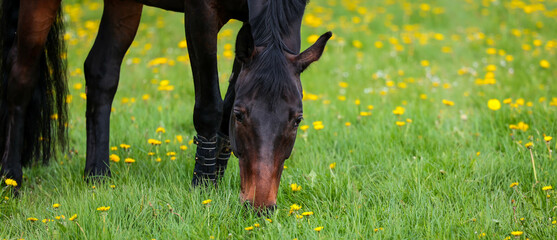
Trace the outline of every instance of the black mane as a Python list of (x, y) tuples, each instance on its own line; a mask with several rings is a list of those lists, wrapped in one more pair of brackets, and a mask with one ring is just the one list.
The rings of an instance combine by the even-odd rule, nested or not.
[(253, 93), (264, 98), (270, 107), (276, 104), (277, 100), (281, 99), (286, 100), (291, 96), (302, 95), (295, 82), (290, 80), (288, 69), (288, 61), (284, 53), (298, 54), (300, 42), (294, 43), (298, 49), (290, 49), (282, 39), (292, 34), (300, 35), (299, 30), (306, 4), (309, 0), (267, 0), (254, 12), (249, 12), (255, 16), (250, 18), (250, 23), (255, 46), (263, 47), (263, 51), (259, 52), (249, 65), (251, 77), (244, 87), (247, 92)]
[[(255, 46), (260, 46), (269, 47), (273, 45), (278, 45), (279, 48), (293, 54), (298, 54), (294, 50), (287, 47), (283, 41), (283, 37), (290, 35), (293, 27), (299, 28), (301, 26), (293, 26), (293, 23), (300, 23), (304, 13), (305, 7), (309, 0), (268, 0), (260, 6), (250, 10), (250, 18), (249, 22), (251, 26)], [(299, 32), (294, 34), (299, 34)]]

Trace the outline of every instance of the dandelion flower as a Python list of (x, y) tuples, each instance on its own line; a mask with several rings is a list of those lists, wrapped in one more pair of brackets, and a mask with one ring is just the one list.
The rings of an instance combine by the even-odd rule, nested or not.
[(201, 204), (206, 205), (212, 202), (212, 200), (211, 199), (208, 199), (201, 202), (203, 203)]
[(513, 231), (512, 230), (511, 235), (516, 236), (520, 236), (524, 233), (521, 231)]
[(72, 215), (69, 219), (70, 221), (74, 221), (77, 217), (77, 214)]
[(5, 178), (5, 183), (7, 186), (11, 186), (16, 187), (18, 185), (16, 181), (12, 179), (8, 178), (6, 180)]
[(324, 227), (322, 226), (314, 228), (314, 230), (318, 232), (322, 231)]
[(165, 133), (165, 129), (163, 127), (159, 127), (156, 129), (156, 133)]
[(544, 139), (544, 141), (549, 142), (553, 139), (552, 138), (551, 136), (545, 136)]
[(260, 224), (259, 223), (255, 223), (254, 226), (255, 227), (259, 228), (260, 226)]
[(407, 122), (401, 121), (396, 121), (396, 125), (399, 126), (404, 126), (406, 123)]
[(552, 190), (553, 189), (551, 185), (550, 186), (546, 186), (542, 187), (542, 190), (545, 191)]
[(52, 207), (54, 208), (58, 208), (62, 205), (61, 204), (55, 203), (55, 205), (54, 203)]
[(542, 68), (546, 68), (546, 69), (550, 67), (550, 65), (549, 61), (548, 61), (544, 59), (540, 61), (540, 65)]
[(310, 216), (314, 214), (314, 213), (310, 211), (311, 212), (303, 212), (302, 215), (305, 216)]
[(120, 161), (120, 157), (114, 154), (112, 154), (109, 156), (109, 160), (114, 162), (118, 162)]
[(105, 212), (109, 210), (110, 208), (110, 206), (100, 206), (102, 207), (98, 207), (96, 210), (101, 212)]
[(294, 212), (295, 211), (297, 211), (301, 209), (301, 206), (297, 205), (298, 204), (294, 204), (290, 206), (290, 210), (289, 212), (290, 214)]
[(292, 191), (294, 192), (301, 191), (302, 188), (301, 185), (296, 185), (298, 184), (294, 183), (290, 185)]
[(529, 142), (525, 144), (525, 148), (526, 146), (529, 150), (530, 149), (533, 147), (533, 143), (531, 142)]
[(254, 227), (252, 226), (248, 226), (250, 227), (243, 228), (247, 231), (250, 231), (254, 229)]
[(130, 158), (126, 158), (124, 162), (127, 163), (133, 163), (136, 161), (134, 159)]
[(401, 115), (404, 114), (405, 110), (403, 107), (398, 106), (393, 110), (393, 114), (397, 115)]
[(448, 106), (454, 106), (454, 102), (449, 100), (444, 99), (443, 98), (442, 103)]
[(501, 105), (500, 101), (497, 99), (490, 99), (488, 102), (488, 108), (494, 111), (496, 111), (500, 109)]
[(26, 221), (29, 221), (34, 222), (38, 220), (37, 218), (31, 217), (26, 219), (28, 220)]
[(330, 164), (329, 167), (331, 170), (336, 168), (336, 162), (334, 162)]
[(518, 186), (519, 183), (518, 182), (514, 182), (510, 184), (510, 188), (512, 188)]

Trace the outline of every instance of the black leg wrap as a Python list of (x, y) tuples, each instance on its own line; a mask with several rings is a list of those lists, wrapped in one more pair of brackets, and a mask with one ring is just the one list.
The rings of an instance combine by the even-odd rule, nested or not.
[(228, 161), (231, 155), (231, 150), (229, 138), (230, 137), (219, 134), (217, 136), (217, 140), (218, 152), (217, 159), (216, 176), (217, 180), (223, 177), (224, 174), (227, 167)]
[(215, 136), (210, 139), (206, 139), (206, 138), (198, 135), (194, 138), (194, 142), (197, 146), (196, 154), (195, 159), (195, 165), (193, 175), (192, 185), (195, 187), (201, 184), (206, 184), (211, 183), (215, 186), (216, 172), (216, 165), (217, 143), (217, 137)]

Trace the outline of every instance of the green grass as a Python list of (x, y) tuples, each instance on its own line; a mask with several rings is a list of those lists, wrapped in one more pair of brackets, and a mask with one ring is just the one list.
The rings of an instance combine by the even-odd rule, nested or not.
[[(73, 84), (83, 83), (82, 65), (95, 37), (102, 6), (93, 1), (64, 1), (69, 38), (68, 53), (72, 101), (70, 105), (70, 153), (62, 153), (47, 166), (35, 166), (24, 170), (25, 177), (20, 198), (13, 198), (8, 187), (0, 188), (0, 238), (15, 239), (207, 239), (213, 236), (217, 239), (475, 239), (506, 239), (514, 231), (523, 231), (522, 239), (550, 239), (557, 235), (555, 190), (543, 191), (542, 186), (557, 185), (557, 153), (550, 157), (542, 134), (557, 137), (557, 102), (550, 103), (557, 93), (554, 83), (557, 78), (557, 41), (556, 0), (526, 2), (523, 6), (504, 1), (456, 1), (445, 0), (421, 2), (401, 1), (312, 0), (305, 15), (320, 18), (322, 22), (305, 21), (302, 31), (303, 49), (310, 45), (306, 40), (310, 35), (332, 30), (335, 34), (322, 57), (301, 76), (306, 94), (316, 100), (304, 100), (305, 131), (300, 130), (292, 157), (286, 161), (278, 198), (278, 210), (270, 216), (271, 223), (242, 206), (239, 200), (238, 159), (231, 157), (228, 170), (218, 189), (190, 189), (195, 146), (187, 143), (195, 134), (192, 122), (193, 84), (189, 64), (176, 60), (187, 52), (177, 46), (184, 38), (183, 15), (145, 7), (139, 33), (123, 63), (120, 83), (111, 118), (111, 146), (131, 145), (130, 150), (111, 150), (123, 160), (110, 166), (114, 177), (94, 186), (83, 181), (85, 157), (85, 100), (78, 96), (85, 91)], [(226, 26), (233, 34), (222, 34), (219, 41), (219, 71), (223, 94), (233, 61), (223, 56), (225, 44), (233, 44), (240, 23), (234, 22)], [(150, 138), (171, 140), (159, 147), (160, 163), (146, 154), (154, 149), (146, 142)], [(476, 78), (484, 79), (489, 64), (496, 65), (494, 85), (477, 85)], [(292, 204), (303, 206), (298, 212), (313, 211), (315, 215), (298, 219), (288, 213)], [(539, 183), (535, 183), (529, 151), (523, 145), (532, 141)], [(176, 88), (170, 92), (157, 91), (158, 83), (166, 78)], [(149, 60), (163, 56), (176, 62), (148, 67)], [(497, 112), (487, 108), (488, 99), (498, 99), (503, 106)], [(522, 121), (530, 126), (526, 131), (512, 130), (508, 127)], [(391, 113), (398, 105), (407, 111), (400, 117)], [(321, 120), (325, 128), (316, 131), (311, 124)], [(302, 191), (291, 192), (291, 183), (302, 185)], [(170, 151), (178, 152), (173, 162), (165, 154)], [(526, 13), (537, 6), (544, 5), (546, 10)], [(105, 214), (95, 210), (101, 206), (111, 206)], [(132, 165), (122, 162), (127, 156), (136, 159)], [(163, 135), (154, 132), (160, 125), (167, 130)], [(261, 225), (250, 232), (244, 229), (256, 223)], [(539, 64), (543, 59), (551, 63), (547, 69)], [(443, 105), (442, 99), (453, 101), (455, 106)], [(398, 127), (395, 121), (413, 121)], [(383, 48), (375, 48), (375, 41), (383, 42)], [(421, 60), (429, 60), (429, 67), (421, 66)], [(183, 135), (184, 143), (177, 142), (176, 135)], [(549, 148), (556, 149), (556, 140), (551, 140)], [(209, 205), (201, 205), (204, 199), (213, 199)], [(451, 53), (444, 53), (441, 47), (450, 47)], [(487, 54), (488, 48), (495, 48), (496, 54)], [(511, 104), (502, 104), (505, 98), (512, 98)], [(354, 46), (354, 40), (362, 43), (361, 49)], [(512, 182), (520, 182), (516, 188), (508, 187)], [(370, 111), (372, 116), (360, 116), (364, 111)], [(468, 73), (458, 74), (459, 69), (468, 69)], [(76, 221), (68, 221), (73, 214), (77, 214)], [(55, 203), (62, 204), (57, 210), (51, 206)], [(313, 230), (320, 226), (325, 227), (319, 233)], [(149, 100), (142, 100), (143, 94), (149, 94)], [(37, 222), (27, 221), (31, 217), (39, 218)], [(504, 60), (511, 54), (513, 61)], [(180, 145), (189, 147), (181, 152)]]

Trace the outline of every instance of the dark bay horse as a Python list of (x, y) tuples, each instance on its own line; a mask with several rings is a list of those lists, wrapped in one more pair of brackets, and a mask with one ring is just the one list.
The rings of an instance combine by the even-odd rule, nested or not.
[[(90, 177), (110, 175), (109, 162), (109, 119), (112, 102), (117, 89), (122, 60), (136, 34), (144, 5), (185, 13), (185, 30), (195, 89), (194, 125), (197, 132), (195, 139), (197, 146), (192, 184), (215, 184), (224, 173), (232, 148), (240, 163), (241, 200), (259, 208), (274, 207), (284, 161), (290, 156), (303, 111), (300, 75), (311, 63), (319, 59), (331, 34), (325, 32), (313, 46), (300, 53), (300, 27), (307, 0), (106, 0), (98, 34), (84, 65), (87, 99), (86, 121), (87, 145), (85, 176)], [(62, 40), (63, 29), (60, 12), (61, 0), (3, 0), (1, 12), (0, 71), (0, 153), (3, 176), (22, 182), (22, 165), (38, 158), (46, 162), (51, 156), (56, 145), (64, 146), (67, 120), (65, 97), (67, 93), (64, 61), (60, 56), (64, 48)], [(235, 59), (229, 85), (224, 101), (220, 95), (217, 68), (217, 33), (231, 18), (245, 22), (237, 35)]]

